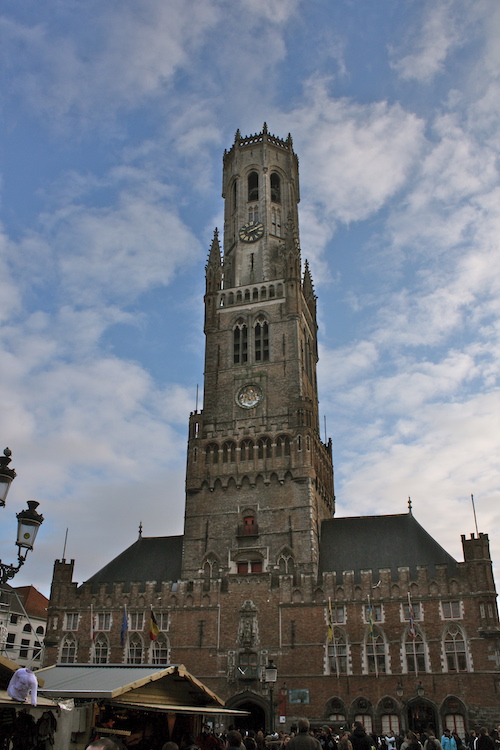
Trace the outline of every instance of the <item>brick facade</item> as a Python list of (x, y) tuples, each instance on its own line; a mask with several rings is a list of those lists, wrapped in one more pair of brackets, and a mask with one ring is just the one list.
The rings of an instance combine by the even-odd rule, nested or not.
[[(323, 443), (318, 429), (316, 301), (307, 263), (302, 275), (298, 229), (298, 164), (290, 137), (284, 142), (264, 130), (245, 139), (237, 132), (234, 145), (224, 156), (223, 193), (225, 200), (223, 257), (216, 231), (208, 259), (205, 304), (206, 359), (203, 411), (190, 415), (186, 480), (185, 526), (181, 549), (173, 537), (140, 539), (113, 563), (79, 586), (73, 580), (73, 562), (55, 562), (49, 613), (47, 661), (146, 661), (181, 663), (232, 706), (250, 709), (252, 727), (270, 726), (270, 698), (262, 683), (264, 669), (270, 658), (278, 669), (274, 713), (285, 716), (287, 729), (299, 716), (339, 725), (360, 716), (374, 730), (455, 726), (460, 729), (500, 721), (500, 631), (487, 534), (462, 538), (464, 561), (456, 563), (419, 525), (412, 515), (353, 519), (343, 527), (335, 517), (331, 442)], [(147, 636), (151, 606), (160, 625), (160, 634), (153, 644)], [(409, 597), (415, 612), (415, 640), (410, 637)], [(403, 545), (396, 544), (388, 526), (401, 530)], [(122, 646), (121, 631), (125, 607), (128, 627)], [(174, 573), (158, 575), (166, 560)], [(377, 535), (369, 549), (360, 539)]]

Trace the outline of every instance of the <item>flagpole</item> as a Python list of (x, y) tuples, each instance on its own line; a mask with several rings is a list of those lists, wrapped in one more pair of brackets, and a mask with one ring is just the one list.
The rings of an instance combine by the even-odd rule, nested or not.
[(378, 666), (378, 660), (375, 645), (374, 633), (373, 622), (372, 608), (369, 593), (367, 596), (368, 603), (369, 619), (369, 623), (370, 631), (372, 639), (372, 646), (374, 659), (375, 669), (375, 673), (377, 678), (379, 677)]
[(415, 675), (418, 676), (418, 665), (416, 651), (416, 633), (414, 615), (413, 608), (411, 602), (411, 598), (409, 590), (408, 592), (409, 615), (410, 625), (410, 636), (412, 640), (413, 644), (414, 665), (415, 671)]

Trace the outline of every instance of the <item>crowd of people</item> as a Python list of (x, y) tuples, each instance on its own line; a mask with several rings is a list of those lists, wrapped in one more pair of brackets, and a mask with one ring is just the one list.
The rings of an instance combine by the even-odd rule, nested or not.
[[(335, 732), (327, 725), (312, 730), (308, 719), (300, 719), (290, 733), (280, 732), (266, 734), (262, 731), (241, 732), (231, 727), (229, 732), (215, 735), (207, 724), (196, 738), (186, 735), (180, 744), (170, 741), (163, 744), (162, 750), (500, 750), (500, 725), (489, 731), (485, 726), (477, 731), (470, 729), (461, 737), (457, 732), (445, 729), (441, 738), (436, 737), (433, 731), (427, 731), (422, 734), (408, 730), (405, 734), (388, 734), (381, 736), (367, 733), (360, 722), (354, 722), (350, 731), (346, 729)], [(95, 741), (88, 746), (86, 750), (120, 750), (112, 739), (104, 738)]]

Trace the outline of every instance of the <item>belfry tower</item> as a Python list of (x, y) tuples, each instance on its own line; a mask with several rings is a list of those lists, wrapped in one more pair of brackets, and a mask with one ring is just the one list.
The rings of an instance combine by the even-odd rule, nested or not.
[(320, 523), (335, 514), (331, 440), (326, 446), (320, 439), (316, 369), (317, 349), (316, 298), (307, 262), (302, 273), (298, 226), (299, 181), (298, 162), (290, 135), (286, 141), (270, 135), (265, 124), (261, 133), (243, 138), (238, 130), (232, 148), (224, 154), (223, 168), (224, 228), (223, 257), (216, 229), (206, 268), (205, 327), (206, 342), (203, 410), (190, 415), (186, 484), (186, 501), (182, 579), (225, 579), (229, 574), (318, 573)]

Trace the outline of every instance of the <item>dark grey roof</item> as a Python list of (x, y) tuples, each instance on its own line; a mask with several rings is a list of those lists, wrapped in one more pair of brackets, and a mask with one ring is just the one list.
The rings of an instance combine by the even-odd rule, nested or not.
[(320, 559), (320, 572), (335, 572), (339, 575), (348, 570), (356, 571), (355, 579), (359, 582), (361, 570), (373, 570), (372, 577), (375, 582), (380, 579), (379, 568), (391, 568), (393, 578), (397, 579), (397, 567), (410, 567), (411, 576), (415, 578), (418, 566), (428, 566), (429, 574), (434, 576), (436, 564), (446, 564), (451, 575), (456, 572), (457, 563), (427, 532), (416, 520), (411, 513), (397, 515), (334, 518), (324, 521), (321, 528)]
[(113, 582), (124, 582), (124, 591), (130, 591), (130, 582), (137, 582), (156, 581), (159, 589), (163, 581), (176, 581), (180, 579), (183, 535), (167, 537), (141, 537), (133, 544), (87, 580), (86, 584), (92, 584), (92, 590), (96, 591), (103, 584), (108, 584), (111, 593)]

